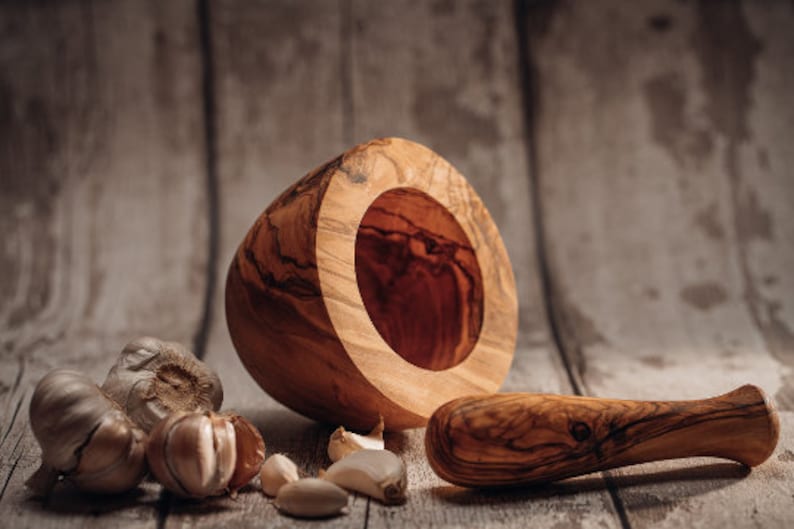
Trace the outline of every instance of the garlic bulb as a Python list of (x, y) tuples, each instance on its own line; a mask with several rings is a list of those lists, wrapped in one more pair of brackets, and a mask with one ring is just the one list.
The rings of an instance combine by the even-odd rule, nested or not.
[(86, 376), (74, 371), (57, 369), (44, 376), (36, 387), (30, 405), (30, 422), (34, 435), (41, 447), (43, 465), (50, 467), (83, 490), (98, 493), (118, 493), (134, 488), (142, 479), (146, 472), (145, 449), (146, 434), (140, 429)]
[(406, 468), (403, 462), (398, 456), (387, 450), (362, 450), (353, 453), (330, 466), (324, 474), (323, 478), (347, 489), (362, 493), (380, 500), (386, 504), (395, 504), (404, 502), (406, 498), (407, 480)]
[(327, 517), (339, 514), (348, 504), (348, 492), (331, 482), (316, 478), (305, 478), (285, 485), (280, 488), (274, 503), (279, 510), (293, 516), (311, 518)]
[(142, 337), (131, 342), (124, 347), (116, 363), (109, 372), (102, 389), (109, 397), (116, 401), (134, 422), (148, 432), (161, 420), (176, 411), (215, 411), (220, 408), (223, 398), (223, 392), (220, 380), (216, 373), (192, 354), (189, 350), (179, 343), (162, 341), (152, 337)]
[(260, 481), (263, 492), (268, 496), (275, 497), (282, 486), (295, 481), (299, 480), (298, 469), (294, 462), (282, 454), (274, 454), (265, 460), (260, 470)]
[(202, 498), (235, 491), (250, 481), (258, 472), (264, 458), (264, 441), (254, 426), (241, 416), (230, 414), (218, 414), (211, 412), (177, 412), (160, 422), (151, 432), (146, 453), (152, 474), (169, 490), (183, 497)]
[(385, 446), (383, 437), (384, 425), (383, 417), (381, 416), (378, 423), (369, 434), (365, 436), (347, 431), (342, 425), (333, 432), (330, 438), (327, 451), (328, 455), (332, 462), (336, 462), (348, 455), (354, 452), (365, 449), (379, 450), (383, 450)]

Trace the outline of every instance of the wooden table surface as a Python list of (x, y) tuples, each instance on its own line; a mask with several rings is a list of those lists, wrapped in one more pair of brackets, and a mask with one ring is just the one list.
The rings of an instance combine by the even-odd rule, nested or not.
[[(0, 527), (120, 528), (167, 527), (546, 527), (565, 528), (794, 527), (794, 34), (792, 2), (581, 1), (565, 3), (484, 1), (153, 1), (3, 2), (0, 12)], [(643, 399), (701, 398), (722, 393), (749, 381), (762, 387), (776, 400), (783, 429), (778, 449), (766, 463), (751, 471), (731, 462), (703, 459), (647, 464), (531, 489), (472, 491), (448, 485), (434, 475), (423, 458), (423, 430), (388, 435), (387, 445), (409, 463), (410, 498), (406, 506), (386, 507), (356, 496), (346, 517), (310, 523), (282, 517), (253, 486), (233, 499), (191, 503), (176, 500), (152, 482), (123, 497), (91, 499), (60, 486), (44, 501), (33, 499), (22, 484), (39, 463), (39, 450), (28, 427), (27, 408), (34, 384), (47, 370), (61, 366), (84, 370), (99, 382), (126, 341), (147, 334), (185, 342), (219, 372), (226, 388), (226, 405), (250, 417), (264, 433), (269, 452), (286, 451), (311, 473), (326, 465), (325, 444), (331, 428), (300, 417), (271, 400), (257, 387), (236, 358), (225, 323), (222, 291), (231, 254), (258, 213), (296, 178), (355, 143), (382, 136), (401, 136), (426, 144), (454, 163), (479, 192), (499, 226), (511, 256), (521, 302), (519, 345), (505, 389)]]

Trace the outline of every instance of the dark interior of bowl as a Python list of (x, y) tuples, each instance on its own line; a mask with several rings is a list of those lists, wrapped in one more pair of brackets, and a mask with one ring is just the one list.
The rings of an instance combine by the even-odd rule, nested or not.
[(419, 367), (434, 370), (448, 369), (462, 362), (472, 350), (478, 339), (483, 319), (483, 289), (481, 271), (470, 241), (452, 214), (437, 201), (423, 192), (409, 188), (398, 188), (383, 193), (368, 208), (359, 227), (356, 240), (356, 271), (359, 290), (374, 326), (392, 349), (406, 360)]

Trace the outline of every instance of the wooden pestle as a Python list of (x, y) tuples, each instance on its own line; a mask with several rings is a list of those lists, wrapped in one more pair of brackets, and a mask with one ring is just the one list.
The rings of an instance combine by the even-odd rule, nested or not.
[(427, 456), (432, 467), (439, 476), (452, 483), (468, 487), (485, 487), (543, 483), (621, 466), (667, 459), (697, 456), (714, 456), (730, 459), (752, 467), (764, 462), (774, 451), (779, 436), (779, 419), (772, 404), (760, 388), (752, 385), (745, 385), (724, 395), (702, 400), (655, 402), (543, 394), (511, 393), (457, 398), (443, 405), (431, 416), (426, 432), (425, 443)]

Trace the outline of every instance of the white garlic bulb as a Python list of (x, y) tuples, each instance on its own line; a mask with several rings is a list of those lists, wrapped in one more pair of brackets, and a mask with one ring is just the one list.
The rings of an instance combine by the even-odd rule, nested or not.
[(401, 458), (388, 450), (360, 450), (349, 455), (330, 466), (324, 474), (323, 478), (347, 489), (362, 493), (379, 500), (386, 504), (395, 504), (402, 503), (406, 500), (407, 478), (406, 468)]
[(316, 478), (305, 478), (285, 485), (280, 488), (274, 503), (280, 511), (298, 517), (315, 518), (332, 516), (341, 513), (348, 503), (348, 492), (331, 482)]
[(146, 434), (139, 428), (86, 376), (74, 371), (58, 369), (44, 376), (36, 387), (30, 405), (30, 423), (34, 434), (42, 449), (43, 465), (50, 467), (83, 490), (99, 493), (118, 493), (134, 488), (142, 479), (146, 472), (145, 449)]
[(249, 482), (258, 472), (264, 459), (265, 447), (262, 437), (254, 426), (239, 415), (208, 412), (176, 412), (160, 422), (151, 432), (146, 454), (152, 474), (169, 490), (183, 497), (202, 498), (235, 491)]
[(282, 486), (295, 481), (299, 479), (298, 469), (294, 462), (282, 454), (274, 454), (265, 460), (260, 470), (260, 481), (263, 492), (268, 496), (275, 497)]
[(362, 435), (348, 431), (342, 426), (336, 429), (330, 437), (327, 451), (328, 455), (332, 462), (336, 462), (348, 455), (354, 452), (365, 449), (378, 450), (383, 450), (385, 446), (383, 437), (384, 425), (383, 417), (381, 416), (378, 423), (368, 435)]
[(218, 411), (224, 398), (220, 380), (216, 373), (192, 354), (189, 350), (179, 343), (162, 341), (152, 337), (142, 337), (131, 342), (125, 346), (102, 386), (102, 390), (111, 398), (116, 401), (134, 422), (148, 432), (161, 420), (176, 411)]

